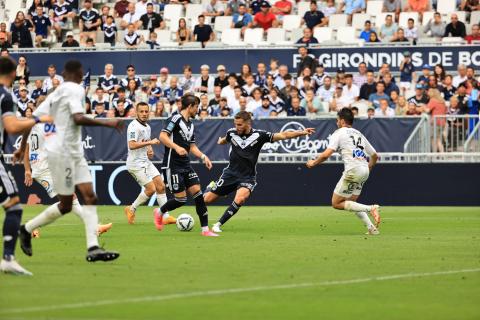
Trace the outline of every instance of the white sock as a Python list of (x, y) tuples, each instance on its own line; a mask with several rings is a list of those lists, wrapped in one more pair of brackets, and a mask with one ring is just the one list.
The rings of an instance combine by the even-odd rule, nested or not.
[[(166, 193), (160, 194), (157, 193), (157, 201), (160, 208), (165, 204), (168, 200)], [(167, 212), (163, 214), (163, 219), (165, 219), (169, 217), (169, 213)]]
[(73, 199), (72, 204), (72, 212), (78, 216), (81, 217), (82, 208), (81, 204), (80, 204), (78, 199)]
[(146, 195), (144, 191), (142, 191), (138, 196), (134, 202), (132, 203), (131, 208), (135, 211), (138, 207), (146, 202), (150, 199), (150, 197)]
[(40, 227), (47, 225), (51, 223), (57, 219), (62, 216), (62, 215), (58, 208), (58, 202), (50, 206), (43, 211), (25, 224), (25, 229), (30, 233), (37, 228)]
[(209, 231), (209, 227), (207, 226), (203, 227), (202, 228), (202, 232), (204, 232)]
[(98, 223), (97, 206), (85, 205), (87, 206), (79, 206), (79, 212), (75, 213), (80, 216), (83, 221), (85, 226), (87, 246), (87, 249), (95, 246), (99, 246), (97, 233)]
[(348, 211), (356, 212), (360, 212), (365, 211), (370, 212), (372, 207), (373, 206), (365, 205), (352, 201), (345, 201), (344, 209)]
[(355, 213), (358, 218), (363, 221), (364, 225), (369, 229), (374, 226), (368, 216), (366, 212), (357, 212)]

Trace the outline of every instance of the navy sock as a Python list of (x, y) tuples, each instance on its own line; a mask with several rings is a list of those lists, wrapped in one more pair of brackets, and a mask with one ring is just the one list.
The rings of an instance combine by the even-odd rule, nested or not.
[(208, 211), (201, 191), (200, 191), (192, 197), (195, 199), (196, 211), (198, 216), (202, 227), (207, 227), (208, 225)]
[(160, 209), (162, 213), (164, 213), (172, 211), (186, 204), (187, 200), (187, 197), (184, 197), (180, 198), (174, 198), (167, 201)]
[(6, 215), (3, 226), (3, 257), (9, 260), (9, 256), (13, 256), (15, 252), (15, 248), (16, 244), (21, 223), (22, 213), (22, 207), (18, 204), (6, 209)]
[(223, 225), (234, 215), (237, 213), (241, 206), (233, 201), (230, 205), (226, 210), (222, 216), (219, 220), (222, 226)]

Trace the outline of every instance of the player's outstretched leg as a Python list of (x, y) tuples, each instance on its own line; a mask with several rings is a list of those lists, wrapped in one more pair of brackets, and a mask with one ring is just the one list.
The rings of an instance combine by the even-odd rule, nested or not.
[[(356, 202), (359, 196), (357, 195), (353, 195), (348, 199), (338, 195), (334, 193), (332, 199), (332, 205), (335, 209), (344, 210), (352, 212), (355, 212), (356, 216), (361, 220), (367, 228), (368, 234), (375, 235), (379, 234), (377, 227), (380, 222), (379, 207), (378, 205), (366, 205)], [(370, 212), (376, 222), (375, 225), (372, 223), (367, 214), (367, 212)]]
[(139, 194), (133, 203), (129, 206), (125, 207), (124, 211), (127, 218), (129, 224), (134, 224), (135, 220), (135, 216), (136, 210), (139, 206), (147, 202), (153, 194), (154, 190), (153, 186), (152, 185), (149, 189), (147, 184), (144, 190), (139, 193)]
[(240, 208), (246, 201), (250, 195), (251, 191), (247, 188), (243, 188), (243, 187), (237, 190), (234, 200), (226, 210), (218, 222), (213, 225), (212, 230), (215, 232), (221, 232), (223, 231), (219, 228), (223, 225), (231, 218), (237, 213)]
[(208, 222), (208, 211), (204, 199), (203, 194), (200, 188), (200, 185), (195, 185), (188, 189), (190, 193), (194, 199), (196, 208), (196, 211), (199, 218), (202, 230), (202, 236), (216, 237), (219, 235), (209, 230)]
[(20, 275), (26, 275), (30, 276), (34, 274), (25, 269), (16, 261), (14, 256), (16, 243), (18, 237), (22, 214), (23, 212), (21, 207), (19, 203), (15, 203), (9, 207), (6, 207), (5, 210), (6, 215), (3, 226), (3, 255), (2, 259), (0, 263), (0, 271), (2, 272)]

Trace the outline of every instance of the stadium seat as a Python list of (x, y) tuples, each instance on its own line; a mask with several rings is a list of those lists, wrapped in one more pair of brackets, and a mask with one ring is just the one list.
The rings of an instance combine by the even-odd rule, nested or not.
[(183, 12), (183, 5), (175, 4), (166, 4), (164, 8), (163, 19), (167, 21), (176, 20), (182, 16)]
[(345, 44), (356, 44), (360, 45), (364, 43), (363, 39), (359, 39), (357, 35), (356, 31), (354, 27), (341, 27), (337, 29), (337, 40)]
[(221, 35), (221, 41), (223, 44), (235, 46), (241, 45), (243, 44), (240, 39), (240, 34), (241, 30), (239, 29), (224, 29)]
[(322, 43), (326, 41), (329, 41), (333, 39), (333, 32), (332, 28), (327, 27), (323, 27), (321, 28), (315, 28), (314, 31), (314, 37), (320, 42), (318, 43)]
[(362, 30), (364, 27), (365, 21), (370, 20), (371, 20), (371, 18), (370, 14), (362, 13), (356, 13), (358, 14), (353, 14), (352, 23), (352, 27), (355, 27), (353, 28)]
[[(444, 15), (443, 16), (443, 22), (444, 20), (447, 24), (451, 22), (451, 15), (455, 13), (458, 17), (458, 20), (466, 24), (467, 23), (466, 18), (466, 12), (464, 11), (454, 11), (448, 14)], [(467, 28), (467, 32), (468, 34), (468, 30)]]
[(215, 22), (214, 31), (218, 32), (222, 32), (226, 29), (228, 29), (231, 27), (232, 19), (233, 19), (232, 16), (218, 16), (217, 18), (216, 16)]
[(267, 32), (267, 43), (270, 44), (277, 44), (286, 42), (286, 30), (282, 28), (269, 28)]
[(135, 32), (141, 36), (143, 36), (145, 42), (146, 41), (150, 38), (149, 37), (150, 31), (148, 30), (138, 30)]
[(181, 47), (185, 48), (194, 49), (201, 49), (202, 47), (201, 42), (185, 42)]
[(203, 10), (203, 8), (201, 4), (188, 4), (186, 7), (186, 13), (185, 17), (187, 21), (190, 21), (191, 25), (192, 25), (196, 24), (198, 20), (198, 16), (202, 14)]
[(306, 12), (310, 10), (310, 2), (308, 1), (300, 1), (299, 3), (298, 1), (297, 11), (297, 15), (298, 15), (303, 18)]
[(253, 29), (246, 29), (244, 36), (244, 41), (246, 44), (257, 45), (264, 43), (263, 38), (263, 33), (264, 33), (262, 28), (255, 28)]
[(424, 38), (420, 38), (417, 40), (417, 44), (420, 45), (428, 45), (437, 44), (439, 41), (435, 38), (430, 37), (426, 37)]
[(412, 18), (413, 20), (414, 18), (414, 24), (417, 25), (419, 20), (419, 14), (416, 12), (402, 12), (400, 13), (399, 22), (399, 27), (406, 28), (407, 28), (408, 24), (408, 19)]
[(176, 48), (180, 45), (176, 42), (166, 42), (164, 43), (160, 43), (160, 47), (163, 48)]
[(383, 0), (369, 0), (371, 1), (367, 1), (366, 5), (367, 5), (366, 9), (366, 13), (372, 16), (376, 16), (378, 14), (382, 13), (383, 5)]
[(214, 41), (216, 42), (207, 42), (205, 46), (207, 48), (205, 49), (220, 48), (224, 48), (225, 46), (222, 42), (218, 42)]
[(434, 16), (435, 11), (427, 11), (423, 13), (422, 22), (422, 26), (426, 26), (430, 20), (432, 20)]
[(283, 28), (288, 31), (290, 31), (296, 28), (299, 28), (301, 24), (301, 17), (297, 15), (285, 15), (283, 18)]
[[(173, 32), (174, 32), (178, 31), (178, 27), (179, 21), (182, 17), (175, 17), (177, 18), (172, 18), (168, 23), (168, 29)], [(189, 27), (190, 26), (188, 20), (187, 21), (187, 27)], [(193, 29), (193, 28), (194, 27), (190, 28)]]
[(117, 33), (116, 39), (116, 43), (124, 43), (124, 39), (125, 31), (123, 30), (118, 30)]
[(390, 15), (395, 16), (390, 13), (380, 13), (376, 15), (375, 20), (375, 29), (378, 33), (380, 27), (384, 24), (387, 16)]
[(97, 49), (102, 50), (107, 50), (112, 48), (111, 44), (109, 43), (97, 42), (95, 45)]
[(303, 29), (301, 28), (297, 28), (292, 30), (291, 29), (290, 36), (290, 40), (295, 43), (301, 38), (303, 37)]
[(456, 45), (465, 44), (466, 42), (463, 38), (459, 37), (446, 37), (442, 38), (442, 45)]
[(437, 11), (443, 14), (449, 14), (454, 11), (455, 11), (456, 7), (456, 1), (452, 0), (437, 0)]
[[(474, 11), (472, 12), (471, 13), (470, 20), (470, 24), (476, 24), (480, 23), (480, 11)], [(468, 30), (467, 31), (468, 33)]]
[(339, 28), (340, 27), (344, 27), (348, 25), (348, 16), (344, 14), (334, 14), (329, 17), (329, 27), (335, 29)]
[(171, 31), (169, 30), (158, 30), (157, 32), (156, 30), (157, 38), (157, 42), (161, 44), (164, 43), (168, 42), (172, 42)]

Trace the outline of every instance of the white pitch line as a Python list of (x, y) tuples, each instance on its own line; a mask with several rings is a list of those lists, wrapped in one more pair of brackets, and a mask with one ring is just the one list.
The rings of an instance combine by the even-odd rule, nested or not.
[(197, 291), (153, 296), (149, 296), (134, 298), (129, 298), (113, 300), (106, 300), (78, 303), (25, 308), (7, 309), (0, 311), (0, 314), (7, 314), (62, 310), (67, 309), (74, 309), (109, 305), (126, 304), (181, 299), (195, 297), (210, 296), (230, 294), (273, 290), (290, 289), (313, 287), (346, 285), (376, 281), (383, 281), (412, 278), (417, 277), (425, 277), (465, 273), (480, 272), (480, 268), (468, 269), (444, 271), (421, 273), (412, 273), (353, 279), (347, 280), (342, 280), (318, 282), (289, 284), (268, 286), (262, 286), (242, 288), (221, 289), (204, 291)]

